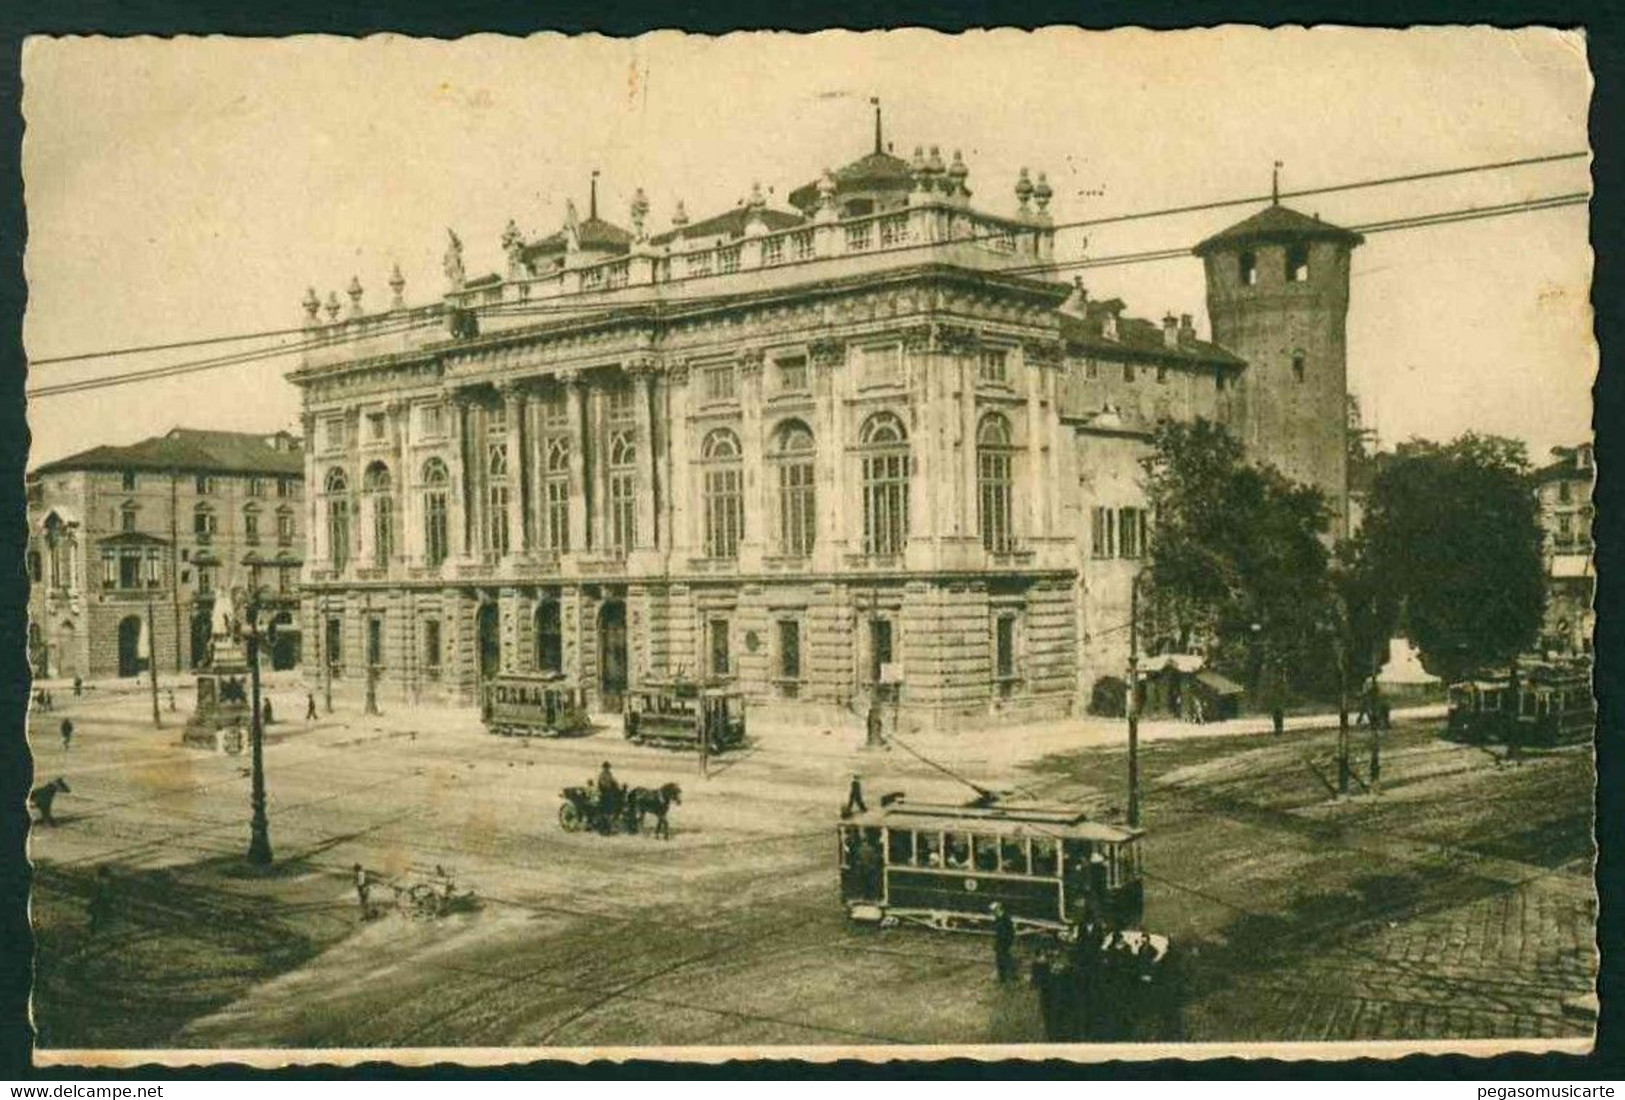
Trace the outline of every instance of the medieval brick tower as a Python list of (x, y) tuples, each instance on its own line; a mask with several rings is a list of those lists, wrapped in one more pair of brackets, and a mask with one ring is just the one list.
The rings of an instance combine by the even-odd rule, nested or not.
[(1208, 308), (1214, 341), (1249, 361), (1236, 431), (1251, 457), (1272, 464), (1293, 479), (1321, 487), (1332, 507), (1331, 534), (1340, 538), (1347, 529), (1346, 408), (1346, 333), (1351, 251), (1364, 240), (1357, 234), (1275, 204), (1200, 243), (1194, 251), (1205, 263)]

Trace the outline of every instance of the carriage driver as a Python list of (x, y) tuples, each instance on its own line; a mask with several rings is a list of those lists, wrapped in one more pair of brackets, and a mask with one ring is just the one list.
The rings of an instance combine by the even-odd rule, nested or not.
[(622, 791), (613, 774), (610, 763), (605, 761), (602, 765), (596, 781), (598, 790), (601, 811), (606, 819), (612, 818), (619, 810)]

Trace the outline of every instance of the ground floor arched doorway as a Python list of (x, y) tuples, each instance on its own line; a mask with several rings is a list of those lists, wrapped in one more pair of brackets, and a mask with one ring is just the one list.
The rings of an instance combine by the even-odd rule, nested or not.
[(300, 637), (293, 625), (293, 614), (288, 611), (277, 612), (272, 621), (273, 633), (275, 639), (271, 646), (270, 656), (272, 669), (278, 671), (293, 669), (298, 665), (300, 658)]
[(598, 624), (599, 654), (599, 691), (601, 708), (608, 711), (617, 711), (622, 708), (624, 696), (628, 686), (628, 648), (626, 603), (621, 600), (607, 600), (600, 608)]
[(142, 629), (142, 619), (136, 615), (128, 615), (118, 623), (118, 676), (127, 677), (138, 675), (142, 670), (144, 663), (140, 652)]

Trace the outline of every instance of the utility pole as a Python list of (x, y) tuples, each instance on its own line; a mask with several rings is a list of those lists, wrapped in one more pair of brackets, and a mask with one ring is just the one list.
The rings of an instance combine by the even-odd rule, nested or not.
[(1349, 794), (1351, 778), (1349, 709), (1348, 705), (1346, 645), (1340, 629), (1336, 642), (1336, 657), (1338, 665), (1339, 719), (1339, 792), (1345, 796)]
[[(154, 604), (150, 593), (147, 602), (147, 618), (149, 674), (153, 722), (154, 728), (162, 728), (159, 705), (157, 674), (156, 670), (157, 660), (157, 645), (156, 641)], [(177, 635), (177, 648), (180, 641)]]
[(324, 699), (325, 713), (333, 714), (332, 691), (332, 654), (329, 647), (328, 636), (329, 610), (325, 598), (322, 605), (322, 620), (319, 632), (324, 690)]
[(257, 590), (250, 598), (247, 611), (248, 625), (248, 660), (250, 668), (251, 690), (250, 736), (251, 742), (251, 836), (247, 857), (250, 863), (262, 866), (272, 863), (272, 852), (269, 840), (263, 758), (263, 731), (260, 670), (259, 596)]
[(1131, 580), (1129, 635), (1128, 681), (1125, 706), (1128, 729), (1128, 825), (1137, 827), (1140, 822), (1140, 787), (1138, 749), (1138, 650), (1139, 586), (1141, 573), (1137, 572)]

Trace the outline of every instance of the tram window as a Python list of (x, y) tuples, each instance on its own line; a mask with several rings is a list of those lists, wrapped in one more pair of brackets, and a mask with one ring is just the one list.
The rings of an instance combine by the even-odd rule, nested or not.
[(850, 868), (853, 864), (858, 842), (858, 833), (855, 827), (843, 826), (840, 830), (840, 864), (843, 869)]
[(939, 837), (935, 834), (922, 832), (918, 836), (915, 848), (916, 862), (918, 866), (927, 867), (940, 867), (942, 863)]
[(1005, 873), (1025, 875), (1029, 873), (1026, 842), (1020, 838), (1005, 838), (1001, 845), (1001, 868)]
[(1044, 876), (1054, 876), (1056, 872), (1056, 844), (1054, 840), (1049, 838), (1034, 838), (1031, 843), (1032, 853), (1032, 870), (1034, 874)]
[(993, 872), (998, 870), (999, 865), (998, 842), (996, 837), (980, 835), (973, 838), (974, 860), (977, 869), (984, 872)]
[(906, 865), (913, 862), (914, 855), (914, 834), (906, 830), (893, 829), (888, 831), (888, 862), (894, 865)]
[(1090, 847), (1087, 841), (1075, 839), (1068, 839), (1063, 842), (1064, 872), (1069, 876), (1080, 875), (1086, 872), (1090, 855)]
[(945, 863), (947, 867), (963, 869), (970, 867), (970, 847), (968, 838), (961, 834), (945, 834)]

